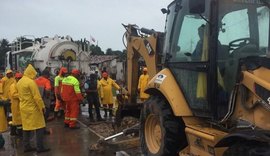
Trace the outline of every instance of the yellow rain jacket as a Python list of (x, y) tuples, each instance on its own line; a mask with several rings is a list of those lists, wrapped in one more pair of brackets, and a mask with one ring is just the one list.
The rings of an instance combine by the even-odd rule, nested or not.
[(97, 88), (99, 97), (102, 98), (104, 97), (103, 86), (102, 88), (101, 84), (99, 80), (97, 80)]
[(6, 131), (7, 129), (7, 121), (4, 109), (5, 108), (0, 106), (0, 133)]
[(20, 112), (20, 107), (19, 103), (20, 104), (18, 91), (16, 87), (17, 82), (16, 84), (16, 82), (14, 83), (10, 86), (9, 92), (9, 96), (11, 101), (11, 105), (12, 121), (12, 125), (22, 125), (21, 117)]
[(28, 65), (24, 72), (24, 76), (18, 81), (17, 86), (16, 84), (18, 90), (20, 103), (20, 107), (21, 115), (23, 130), (33, 130), (43, 128), (45, 127), (45, 122), (43, 112), (42, 110), (46, 107), (45, 106), (41, 96), (37, 85), (34, 80), (37, 74), (36, 70), (34, 69), (32, 65)]
[(16, 82), (15, 78), (11, 77), (12, 78), (9, 78), (5, 76), (5, 77), (2, 78), (3, 88), (3, 95), (4, 97), (9, 99), (9, 91), (11, 84), (15, 83)]
[[(7, 121), (4, 108), (5, 107), (1, 107), (0, 105), (0, 133), (6, 131), (8, 127), (7, 126)], [(2, 92), (3, 94), (3, 84), (1, 79), (0, 81), (0, 98), (1, 100), (5, 100), (5, 97), (4, 99)]]
[(144, 93), (146, 87), (149, 81), (149, 76), (147, 73), (146, 75), (142, 74), (139, 79), (138, 88), (139, 90), (140, 88), (140, 98), (145, 99), (149, 98), (149, 94)]
[[(120, 88), (115, 82), (115, 81), (108, 77), (106, 81), (103, 77), (100, 81), (101, 86), (103, 90), (103, 94), (102, 104), (112, 104), (114, 103), (113, 100), (112, 87), (116, 88), (118, 91)], [(102, 94), (102, 93), (100, 94), (101, 96)]]

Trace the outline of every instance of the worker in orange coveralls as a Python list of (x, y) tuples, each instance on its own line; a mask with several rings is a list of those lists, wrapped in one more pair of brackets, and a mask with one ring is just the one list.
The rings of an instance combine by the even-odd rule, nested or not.
[(50, 75), (50, 74), (48, 70), (44, 70), (41, 74), (41, 76), (36, 79), (35, 80), (36, 84), (37, 84), (42, 98), (45, 105), (46, 111), (45, 116), (45, 120), (47, 120), (49, 116), (50, 108), (50, 101), (51, 89), (52, 87), (49, 79)]
[[(45, 69), (37, 79), (35, 79), (35, 81), (37, 85), (41, 95), (43, 101), (45, 105), (45, 108), (46, 110), (44, 115), (45, 121), (46, 122), (50, 120), (49, 117), (50, 110), (51, 98), (51, 87), (52, 89), (51, 83), (49, 79), (50, 77), (50, 73), (48, 69)], [(45, 127), (44, 133), (48, 135), (49, 133), (50, 135), (50, 130), (49, 132)]]
[[(63, 67), (61, 67), (58, 75), (55, 77), (54, 82), (54, 89), (56, 100), (54, 111), (56, 113), (54, 113), (55, 115), (53, 116), (57, 117), (59, 115), (60, 118), (59, 112), (62, 108), (62, 112), (64, 112), (66, 107), (64, 102), (60, 95), (61, 85), (62, 87), (62, 81), (66, 75), (67, 73), (67, 68)], [(63, 114), (65, 113), (60, 113)]]
[(78, 129), (81, 127), (76, 124), (77, 123), (77, 119), (79, 112), (79, 104), (83, 99), (83, 97), (80, 90), (80, 84), (78, 80), (78, 79), (80, 75), (80, 71), (76, 69), (73, 69), (70, 76), (65, 77), (62, 81), (61, 94), (62, 99), (65, 101), (66, 105), (65, 117), (64, 124), (65, 122), (65, 127), (69, 127), (71, 129)]
[(22, 136), (22, 124), (20, 112), (20, 104), (18, 91), (16, 85), (18, 81), (22, 78), (23, 74), (18, 72), (18, 73), (15, 74), (15, 78), (17, 82), (12, 83), (9, 90), (9, 95), (11, 102), (11, 107), (12, 119), (12, 123), (10, 127), (10, 135), (15, 136), (13, 135)]

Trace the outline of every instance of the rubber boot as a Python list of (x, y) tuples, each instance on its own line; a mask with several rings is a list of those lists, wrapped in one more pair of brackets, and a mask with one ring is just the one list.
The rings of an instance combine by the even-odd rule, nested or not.
[(12, 136), (16, 136), (17, 135), (16, 132), (16, 126), (12, 125), (10, 127), (10, 135)]
[(58, 111), (54, 111), (54, 118), (57, 119), (58, 117)]
[(104, 109), (104, 116), (106, 119), (107, 115), (107, 109)]
[(89, 120), (90, 122), (94, 122), (94, 120), (92, 112), (89, 112)]
[(22, 125), (19, 125), (16, 127), (17, 131), (16, 132), (18, 137), (22, 137), (23, 136)]
[(109, 109), (109, 117), (112, 117), (113, 116), (112, 109)]
[(60, 114), (59, 118), (60, 118), (64, 117), (65, 113), (64, 110), (60, 110)]

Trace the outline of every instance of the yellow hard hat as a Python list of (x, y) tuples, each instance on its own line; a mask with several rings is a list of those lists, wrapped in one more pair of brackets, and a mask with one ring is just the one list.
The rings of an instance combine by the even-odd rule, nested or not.
[(14, 72), (12, 70), (8, 69), (6, 72), (6, 74)]
[(143, 71), (147, 71), (147, 68), (145, 67), (144, 66)]

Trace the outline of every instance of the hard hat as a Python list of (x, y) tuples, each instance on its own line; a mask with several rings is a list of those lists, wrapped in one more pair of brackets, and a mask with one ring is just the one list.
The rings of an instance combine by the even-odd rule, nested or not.
[(8, 69), (6, 72), (6, 74), (14, 72), (12, 70)]
[(107, 72), (103, 72), (102, 75), (102, 77), (108, 77), (108, 73)]
[(67, 68), (63, 67), (61, 67), (60, 71), (62, 71), (62, 73), (67, 73), (68, 72)]
[(24, 75), (22, 73), (18, 72), (15, 74), (15, 78), (20, 78)]
[(145, 67), (144, 66), (143, 71), (147, 71), (147, 68)]
[(75, 75), (79, 75), (80, 73), (81, 72), (77, 69), (74, 69), (70, 72)]

